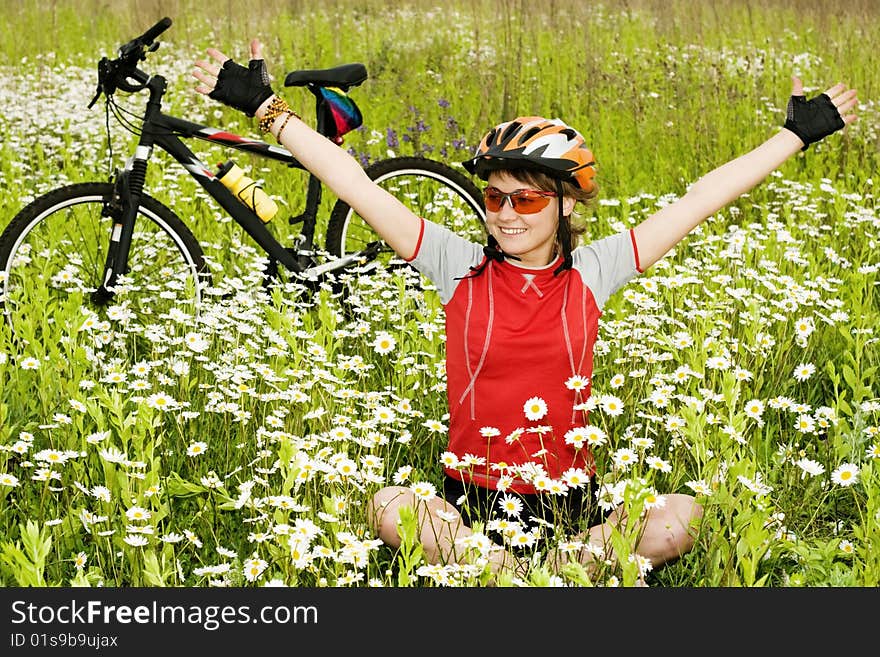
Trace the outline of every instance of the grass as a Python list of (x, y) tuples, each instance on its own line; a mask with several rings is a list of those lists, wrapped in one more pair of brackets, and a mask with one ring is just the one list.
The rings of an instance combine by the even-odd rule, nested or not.
[[(205, 4), (190, 2), (72, 2), (12, 3), (0, 28), (0, 213), (4, 224), (34, 197), (67, 181), (100, 180), (125, 157), (130, 135), (116, 128), (112, 161), (105, 148), (102, 111), (84, 108), (94, 92), (96, 59), (167, 14), (175, 20), (164, 44), (148, 61), (169, 78), (173, 111), (245, 134), (257, 134), (252, 123), (192, 93), (191, 62), (213, 44), (241, 59), (250, 36), (262, 39), (276, 80), (286, 71), (362, 60), (371, 78), (351, 94), (365, 111), (365, 126), (346, 138), (346, 146), (365, 164), (387, 155), (389, 130), (398, 137), (397, 154), (422, 154), (454, 162), (465, 158), (481, 133), (501, 117), (531, 113), (558, 116), (583, 129), (599, 161), (601, 199), (588, 219), (592, 237), (633, 225), (710, 169), (757, 144), (781, 125), (792, 72), (802, 76), (811, 96), (841, 79), (860, 89), (860, 121), (788, 162), (757, 189), (711, 218), (654, 268), (608, 301), (600, 326), (591, 419), (610, 439), (596, 454), (602, 475), (630, 483), (625, 503), (636, 510), (650, 491), (697, 493), (707, 510), (693, 552), (648, 576), (654, 586), (876, 586), (880, 579), (878, 458), (876, 197), (878, 64), (875, 49), (880, 21), (872, 2), (851, 2), (832, 13), (824, 2), (547, 2), (540, 9), (515, 1), (430, 3), (268, 2)], [(12, 344), (6, 325), (0, 331), (0, 582), (6, 585), (228, 585), (409, 586), (480, 585), (480, 573), (456, 567), (428, 569), (410, 544), (398, 553), (377, 544), (366, 527), (364, 503), (371, 491), (392, 481), (439, 483), (446, 415), (442, 308), (430, 289), (417, 290), (390, 274), (345, 280), (351, 309), (327, 288), (313, 299), (290, 287), (261, 292), (257, 251), (231, 224), (223, 223), (172, 163), (158, 161), (150, 173), (151, 192), (191, 224), (230, 298), (208, 304), (198, 323), (187, 312), (171, 313), (159, 325), (90, 327), (76, 299), (34, 319), (33, 337), (25, 349)], [(297, 172), (269, 167), (257, 170), (272, 194), (294, 209), (303, 197)], [(538, 563), (518, 585), (591, 584), (577, 572), (550, 577)], [(638, 446), (639, 459), (626, 471), (612, 467), (617, 452)], [(632, 583), (632, 571), (600, 572), (596, 584)], [(305, 115), (307, 95), (290, 89), (284, 94)], [(375, 344), (386, 332), (396, 344), (387, 354)]]

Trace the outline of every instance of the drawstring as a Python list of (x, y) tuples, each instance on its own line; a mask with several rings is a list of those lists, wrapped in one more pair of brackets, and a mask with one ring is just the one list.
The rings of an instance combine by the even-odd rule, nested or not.
[(515, 260), (522, 260), (514, 255), (507, 254), (498, 247), (498, 243), (492, 234), (488, 234), (487, 244), (483, 248), (483, 252), (485, 257), (482, 263), (476, 267), (473, 266), (469, 267), (470, 273), (464, 276), (455, 278), (454, 280), (460, 280), (467, 278), (478, 276), (483, 272), (490, 261), (502, 262), (506, 257)]
[(506, 254), (498, 247), (498, 241), (489, 233), (487, 243), (483, 248), (484, 258), (480, 265), (469, 267), (469, 273), (461, 277), (457, 277), (453, 280), (468, 279), (468, 303), (465, 318), (464, 339), (465, 359), (467, 371), (470, 378), (469, 383), (460, 397), (459, 404), (461, 404), (470, 392), (470, 419), (475, 420), (475, 383), (485, 361), (489, 345), (494, 317), (494, 298), (492, 282), (492, 269), (488, 270), (489, 313), (485, 339), (480, 359), (475, 369), (471, 368), (469, 346), (469, 331), (471, 312), (473, 301), (473, 283), (471, 279), (482, 274), (491, 261), (503, 262), (506, 257), (520, 261), (520, 257)]
[[(585, 357), (588, 338), (587, 334), (586, 305), (586, 287), (582, 286), (581, 295), (581, 317), (583, 336), (582, 350), (580, 356), (579, 362), (575, 366), (574, 356), (567, 318), (567, 307), (569, 286), (566, 285), (564, 291), (561, 312), (561, 320), (566, 348), (572, 375), (575, 375), (582, 370), (583, 364)], [(575, 398), (572, 410), (571, 422), (574, 423), (576, 419), (576, 411), (574, 407), (580, 403), (580, 397), (581, 393), (578, 389), (575, 393)]]
[(470, 419), (475, 420), (475, 394), (474, 387), (478, 376), (484, 364), (488, 350), (494, 319), (494, 307), (493, 276), (492, 269), (488, 269), (488, 294), (489, 308), (485, 339), (480, 358), (475, 369), (471, 368), (469, 344), (469, 330), (471, 311), (473, 303), (473, 285), (472, 276), (467, 276), (468, 282), (468, 303), (465, 317), (464, 338), (465, 361), (467, 370), (470, 380), (468, 385), (460, 396), (459, 404), (463, 403), (466, 396), (470, 393)]

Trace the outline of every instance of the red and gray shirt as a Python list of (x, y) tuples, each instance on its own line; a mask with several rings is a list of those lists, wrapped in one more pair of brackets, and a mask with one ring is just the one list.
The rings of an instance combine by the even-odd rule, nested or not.
[[(565, 443), (564, 436), (569, 429), (586, 424), (586, 412), (574, 409), (590, 395), (590, 384), (577, 391), (565, 386), (573, 375), (589, 381), (592, 374), (593, 352), (601, 309), (608, 297), (641, 272), (633, 233), (629, 229), (573, 250), (573, 268), (554, 276), (560, 258), (542, 268), (523, 267), (510, 260), (491, 260), (478, 276), (469, 269), (484, 264), (483, 246), (469, 241), (442, 226), (423, 219), (420, 239), (410, 263), (436, 286), (445, 310), (447, 392), (450, 416), (448, 450), (469, 463), (467, 468), (445, 467), (446, 473), (457, 479), (494, 489), (505, 467), (531, 463), (541, 464), (546, 475), (557, 480), (568, 468), (579, 468), (591, 475), (594, 471), (593, 459), (586, 445), (579, 449)], [(533, 422), (525, 417), (524, 403), (534, 396), (546, 402), (547, 414)], [(536, 492), (532, 484), (515, 476), (509, 490), (524, 493)], [(528, 431), (543, 426), (543, 431)]]

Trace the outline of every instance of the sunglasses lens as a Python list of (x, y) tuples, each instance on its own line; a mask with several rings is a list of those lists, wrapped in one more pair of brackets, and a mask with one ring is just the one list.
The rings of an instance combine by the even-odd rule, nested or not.
[(486, 209), (492, 212), (498, 212), (500, 209), (505, 196), (496, 190), (485, 190), (484, 196), (484, 200), (486, 207)]
[(510, 194), (505, 194), (494, 188), (487, 188), (484, 193), (484, 200), (487, 210), (493, 212), (499, 212), (506, 197), (515, 211), (521, 214), (530, 214), (538, 212), (546, 207), (550, 201), (550, 197), (528, 190), (523, 190)]
[(538, 212), (547, 206), (551, 200), (548, 197), (531, 192), (521, 192), (511, 197), (514, 208), (518, 213), (525, 214), (529, 214)]

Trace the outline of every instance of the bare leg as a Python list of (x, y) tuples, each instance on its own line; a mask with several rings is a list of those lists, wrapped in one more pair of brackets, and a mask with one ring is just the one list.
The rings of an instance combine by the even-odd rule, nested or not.
[[(694, 544), (694, 525), (702, 516), (702, 508), (692, 496), (683, 494), (667, 494), (665, 506), (649, 510), (639, 528), (640, 533), (635, 552), (650, 561), (651, 567), (655, 568), (678, 558), (692, 549)], [(604, 523), (592, 527), (578, 538), (600, 548), (604, 554), (606, 559), (612, 562), (616, 559), (611, 543), (612, 530), (623, 520), (622, 509), (617, 509), (610, 514)], [(588, 572), (594, 572), (596, 558), (591, 551), (584, 549), (577, 556), (577, 560), (587, 567)], [(554, 553), (548, 556), (548, 563), (557, 569), (569, 561), (571, 557), (558, 553)], [(643, 584), (644, 576), (639, 579)]]
[[(464, 549), (455, 542), (475, 534), (464, 522), (458, 510), (443, 498), (436, 497), (426, 502), (417, 500), (411, 491), (405, 487), (391, 486), (379, 490), (369, 502), (368, 516), (378, 537), (385, 543), (394, 548), (400, 547), (401, 541), (398, 531), (400, 507), (409, 507), (416, 509), (420, 543), (430, 564), (462, 563)], [(501, 546), (495, 545), (487, 556), (491, 572), (496, 575), (505, 569), (512, 570), (522, 567), (523, 562)], [(444, 518), (437, 514), (439, 510)]]
[(649, 559), (654, 568), (675, 560), (693, 548), (695, 536), (695, 525), (702, 516), (702, 509), (693, 496), (681, 494), (667, 494), (665, 505), (661, 508), (650, 509), (643, 524), (643, 530), (637, 548), (637, 553)]

